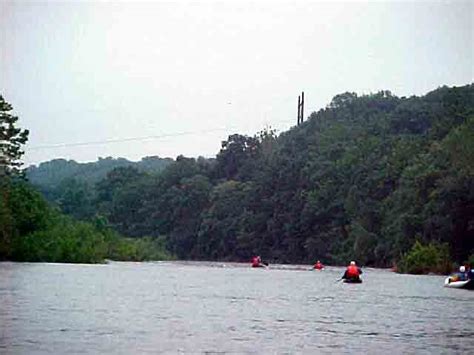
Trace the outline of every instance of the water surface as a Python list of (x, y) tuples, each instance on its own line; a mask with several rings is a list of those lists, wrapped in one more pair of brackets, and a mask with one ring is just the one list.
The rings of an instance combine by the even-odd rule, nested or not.
[(308, 271), (302, 266), (273, 266), (269, 269), (254, 269), (242, 264), (168, 262), (158, 263), (114, 263), (103, 265), (0, 263), (0, 354), (107, 354), (166, 353), (355, 353), (380, 354), (384, 352), (395, 354), (418, 353), (474, 353), (474, 291), (443, 288), (443, 277), (402, 275), (376, 269), (365, 269), (363, 285), (337, 283), (343, 268), (328, 268), (323, 271)]

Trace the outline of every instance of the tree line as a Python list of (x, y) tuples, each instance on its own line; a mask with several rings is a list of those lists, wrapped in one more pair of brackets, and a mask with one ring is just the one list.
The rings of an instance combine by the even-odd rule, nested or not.
[(421, 97), (398, 97), (387, 91), (359, 96), (353, 92), (335, 96), (327, 107), (311, 114), (304, 123), (278, 135), (268, 128), (252, 136), (233, 134), (224, 142), (215, 159), (179, 157), (159, 172), (142, 171), (130, 166), (116, 167), (98, 182), (68, 178), (49, 191), (48, 200), (64, 213), (83, 221), (101, 220), (109, 230), (131, 238), (149, 236), (152, 240), (159, 239), (171, 254), (183, 259), (227, 260), (246, 261), (255, 253), (272, 262), (305, 263), (319, 259), (331, 264), (342, 264), (354, 258), (363, 265), (380, 266), (405, 265), (408, 253), (420, 253), (420, 246), (424, 245), (441, 253), (436, 258), (464, 263), (474, 252), (474, 86), (468, 85), (461, 87), (441, 87)]
[(23, 152), (22, 148), (28, 139), (29, 131), (17, 127), (18, 117), (12, 114), (13, 107), (0, 95), (0, 260), (59, 262), (90, 263), (102, 262), (106, 259), (121, 260), (145, 260), (168, 259), (172, 257), (166, 250), (164, 239), (148, 238), (133, 239), (124, 237), (108, 226), (107, 222), (99, 216), (82, 221), (66, 215), (54, 204), (49, 203), (32, 185), (25, 180), (21, 159)]

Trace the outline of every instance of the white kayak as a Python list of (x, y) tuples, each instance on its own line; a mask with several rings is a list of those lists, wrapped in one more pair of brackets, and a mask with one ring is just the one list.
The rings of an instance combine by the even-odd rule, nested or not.
[(474, 280), (458, 281), (452, 281), (452, 279), (451, 277), (447, 277), (445, 280), (444, 285), (445, 287), (454, 288), (467, 289), (474, 290)]

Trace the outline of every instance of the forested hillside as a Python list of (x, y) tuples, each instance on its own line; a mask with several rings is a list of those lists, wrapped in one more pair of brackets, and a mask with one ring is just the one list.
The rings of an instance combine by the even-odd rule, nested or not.
[(83, 189), (80, 182), (60, 184), (57, 201), (63, 211), (82, 219), (103, 216), (114, 229), (127, 236), (165, 236), (169, 250), (180, 258), (235, 260), (248, 260), (249, 256), (257, 254), (270, 261), (287, 262), (309, 262), (320, 259), (328, 263), (344, 263), (354, 258), (364, 265), (392, 266), (416, 243), (441, 245), (446, 242), (452, 260), (462, 262), (474, 253), (474, 85), (437, 89), (422, 97), (399, 98), (387, 91), (362, 96), (349, 92), (336, 96), (326, 108), (311, 114), (304, 123), (278, 136), (271, 130), (265, 130), (253, 137), (236, 134), (228, 137), (214, 160), (179, 157), (158, 174), (128, 166), (115, 168), (90, 189)]
[(122, 167), (134, 167), (140, 171), (151, 173), (155, 173), (159, 172), (172, 162), (172, 159), (166, 158), (160, 158), (156, 156), (142, 158), (140, 162), (133, 162), (123, 158), (119, 158), (115, 159), (110, 157), (104, 158), (99, 158), (97, 162), (83, 163), (79, 163), (73, 160), (57, 159), (40, 164), (37, 166), (31, 166), (26, 169), (26, 173), (29, 181), (47, 194), (52, 192), (62, 183), (66, 180), (74, 179), (78, 181), (85, 182), (93, 184), (106, 177), (107, 173), (115, 168)]
[(64, 212), (80, 219), (86, 219), (95, 216), (95, 208), (93, 204), (94, 187), (96, 183), (105, 178), (109, 172), (116, 168), (123, 167), (132, 167), (142, 172), (151, 173), (159, 173), (169, 165), (173, 160), (169, 158), (160, 158), (156, 156), (142, 158), (139, 162), (133, 162), (123, 158), (99, 158), (97, 162), (83, 163), (79, 163), (73, 160), (57, 159), (39, 164), (39, 166), (31, 166), (26, 169), (26, 175), (31, 184), (43, 194), (49, 202), (61, 206)]
[[(143, 238), (137, 239), (125, 238), (109, 227), (104, 219), (96, 215), (88, 222), (78, 221), (61, 213), (47, 202), (44, 197), (25, 181), (21, 168), (22, 164), (21, 159), (24, 153), (22, 148), (28, 140), (29, 130), (17, 127), (18, 117), (13, 114), (13, 107), (0, 94), (0, 260), (58, 262), (89, 263), (102, 262), (106, 259), (121, 260), (155, 260), (168, 259), (173, 257), (166, 252), (163, 238)], [(90, 204), (89, 209), (95, 207)]]

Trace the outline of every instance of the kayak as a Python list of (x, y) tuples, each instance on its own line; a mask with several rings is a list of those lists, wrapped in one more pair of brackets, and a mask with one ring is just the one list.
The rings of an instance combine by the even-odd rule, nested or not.
[(254, 268), (268, 268), (268, 264), (262, 263), (260, 264), (252, 264), (251, 267)]
[(343, 279), (343, 282), (346, 283), (362, 283), (362, 280), (360, 279)]
[(471, 280), (461, 281), (451, 281), (451, 277), (447, 277), (445, 280), (444, 286), (446, 287), (453, 288), (466, 289), (470, 290), (474, 290), (474, 280), (470, 279)]

